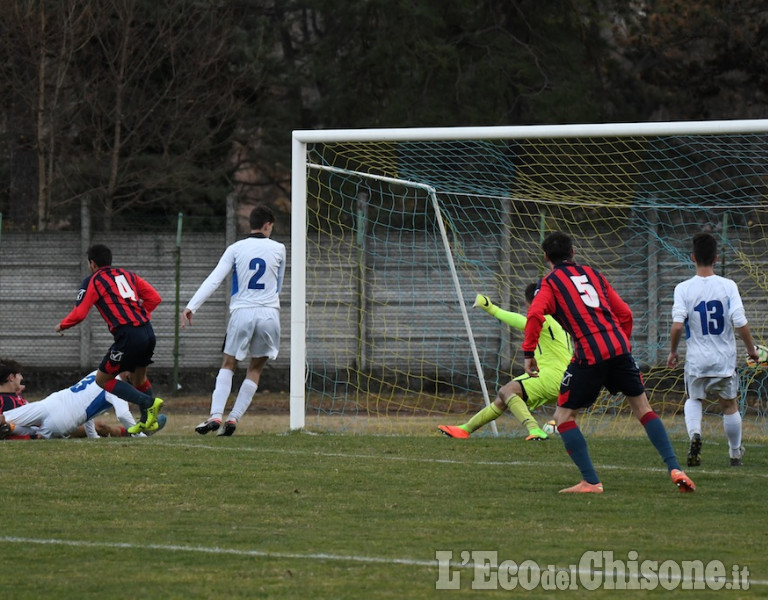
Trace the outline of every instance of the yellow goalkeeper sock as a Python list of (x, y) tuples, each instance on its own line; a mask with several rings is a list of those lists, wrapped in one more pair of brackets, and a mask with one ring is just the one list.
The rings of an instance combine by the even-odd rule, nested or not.
[(459, 426), (470, 434), (490, 422), (496, 419), (503, 414), (503, 411), (496, 407), (495, 404), (491, 403), (477, 413), (468, 421), (464, 424)]
[(529, 432), (539, 428), (539, 426), (535, 418), (533, 417), (523, 399), (517, 395), (513, 394), (507, 401), (507, 406), (512, 413)]

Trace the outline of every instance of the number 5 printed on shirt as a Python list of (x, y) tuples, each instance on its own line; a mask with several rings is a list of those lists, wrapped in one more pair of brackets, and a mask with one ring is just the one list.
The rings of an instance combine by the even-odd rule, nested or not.
[(581, 298), (585, 305), (594, 308), (598, 307), (600, 304), (598, 295), (594, 287), (590, 284), (586, 275), (582, 275), (578, 276), (571, 276), (570, 278), (573, 283), (579, 292)]

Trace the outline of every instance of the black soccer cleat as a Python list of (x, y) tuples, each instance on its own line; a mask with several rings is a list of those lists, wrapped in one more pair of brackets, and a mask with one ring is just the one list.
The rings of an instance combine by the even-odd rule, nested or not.
[(702, 441), (700, 433), (694, 433), (691, 438), (688, 455), (687, 456), (687, 466), (691, 467), (700, 466), (701, 464), (701, 453)]
[(11, 435), (16, 427), (11, 423), (3, 422), (0, 426), (0, 439), (5, 439)]
[(237, 421), (233, 420), (234, 419), (229, 419), (223, 424), (223, 428), (217, 432), (217, 436), (232, 436), (236, 429)]
[(737, 452), (737, 456), (730, 456), (730, 467), (741, 467), (743, 463), (742, 464), (742, 459), (745, 453), (745, 449), (743, 445), (741, 445)]

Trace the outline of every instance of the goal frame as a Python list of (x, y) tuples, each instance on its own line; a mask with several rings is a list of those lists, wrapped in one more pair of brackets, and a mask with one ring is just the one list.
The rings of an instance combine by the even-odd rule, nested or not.
[(307, 184), (308, 167), (307, 158), (307, 145), (312, 143), (359, 142), (445, 141), (454, 140), (547, 138), (552, 139), (605, 137), (768, 133), (768, 119), (733, 120), (550, 125), (467, 127), (355, 129), (298, 130), (292, 131), (291, 224), (291, 303), (290, 326), (290, 430), (302, 430), (306, 422), (306, 318)]

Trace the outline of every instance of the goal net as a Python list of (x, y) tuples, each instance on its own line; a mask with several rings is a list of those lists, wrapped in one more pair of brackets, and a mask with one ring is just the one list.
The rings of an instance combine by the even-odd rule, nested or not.
[[(296, 131), (293, 137), (291, 280), (291, 427), (385, 433), (433, 430), (438, 423), (459, 424), (490, 401), (499, 387), (523, 371), (522, 333), (471, 307), (479, 292), (504, 309), (525, 313), (523, 289), (546, 273), (540, 242), (549, 231), (564, 230), (573, 237), (577, 259), (603, 271), (634, 312), (633, 354), (641, 366), (652, 406), (667, 417), (670, 429), (685, 427), (680, 416), (685, 398), (682, 369), (666, 369), (674, 285), (695, 273), (689, 256), (691, 235), (704, 229), (715, 233), (720, 243), (716, 272), (738, 282), (755, 342), (768, 342), (765, 303), (768, 287), (767, 209), (768, 121), (708, 122), (392, 130)], [(765, 370), (739, 366), (745, 435), (765, 435)], [(631, 426), (623, 397), (604, 394), (579, 422), (586, 430)], [(518, 436), (524, 432), (513, 417), (502, 417), (486, 431)], [(542, 422), (554, 408), (545, 406), (533, 414)], [(715, 428), (718, 408), (707, 406)]]

